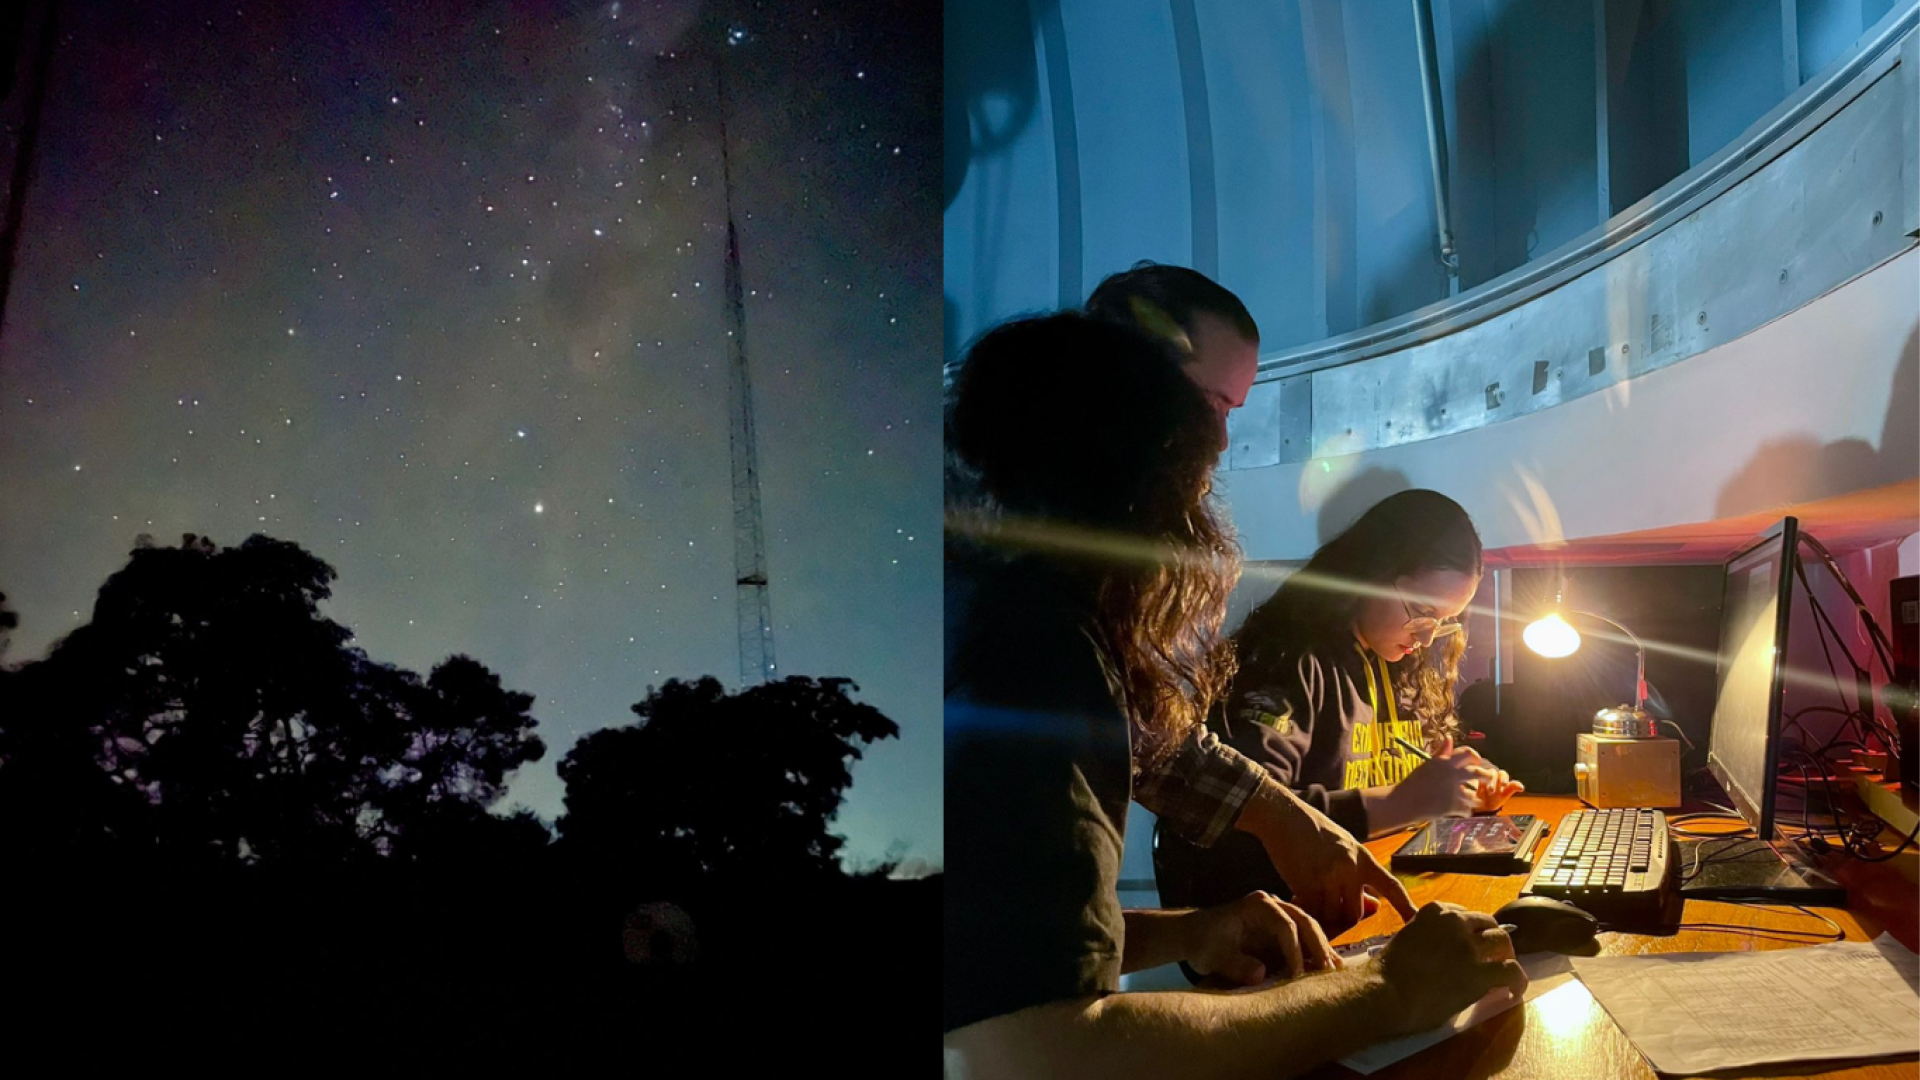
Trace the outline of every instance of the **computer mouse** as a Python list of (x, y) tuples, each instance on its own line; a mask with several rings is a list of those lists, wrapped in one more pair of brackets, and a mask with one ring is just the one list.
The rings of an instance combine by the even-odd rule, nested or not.
[(1510, 934), (1516, 954), (1551, 952), (1566, 954), (1581, 954), (1590, 952), (1597, 930), (1597, 919), (1591, 914), (1570, 904), (1544, 896), (1523, 896), (1497, 910), (1495, 917), (1499, 922), (1516, 927)]

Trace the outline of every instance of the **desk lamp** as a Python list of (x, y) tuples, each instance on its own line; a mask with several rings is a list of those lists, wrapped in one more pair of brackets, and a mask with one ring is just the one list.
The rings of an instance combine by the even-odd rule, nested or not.
[(1621, 631), (1636, 648), (1636, 679), (1634, 703), (1603, 708), (1594, 715), (1592, 732), (1577, 735), (1575, 773), (1578, 796), (1594, 807), (1675, 807), (1680, 805), (1680, 747), (1675, 740), (1658, 736), (1657, 720), (1646, 711), (1645, 647), (1629, 629), (1609, 617), (1565, 606), (1566, 584), (1563, 576), (1552, 604), (1522, 631), (1523, 642), (1538, 655), (1552, 659), (1567, 657), (1579, 649), (1583, 639), (1565, 616), (1576, 615), (1599, 620)]

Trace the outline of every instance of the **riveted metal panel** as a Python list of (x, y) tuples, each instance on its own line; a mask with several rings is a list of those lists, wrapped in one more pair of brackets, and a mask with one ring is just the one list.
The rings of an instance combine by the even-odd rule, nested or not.
[(1270, 466), (1279, 463), (1279, 403), (1281, 396), (1281, 382), (1258, 383), (1251, 388), (1243, 405), (1229, 414), (1228, 423), (1229, 454), (1227, 466), (1233, 470)]
[(1529, 301), (1460, 331), (1370, 359), (1290, 377), (1310, 378), (1314, 453), (1350, 453), (1438, 437), (1537, 411), (1714, 348), (1786, 314), (1907, 249), (1914, 242), (1899, 225), (1907, 206), (1908, 147), (1900, 134), (1918, 103), (1902, 93), (1905, 79), (1896, 66), (1781, 156), (1652, 237)]

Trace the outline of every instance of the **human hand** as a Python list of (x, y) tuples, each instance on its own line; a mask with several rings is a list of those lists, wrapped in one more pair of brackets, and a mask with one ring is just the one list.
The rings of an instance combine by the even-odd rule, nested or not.
[(1497, 770), (1495, 779), (1479, 781), (1475, 788), (1473, 813), (1492, 813), (1497, 811), (1514, 795), (1525, 791), (1524, 784), (1516, 780), (1512, 780), (1505, 770)]
[(1254, 795), (1243, 810), (1240, 827), (1258, 837), (1283, 880), (1294, 892), (1293, 902), (1337, 934), (1374, 912), (1368, 892), (1392, 905), (1405, 918), (1412, 918), (1416, 909), (1404, 885), (1379, 863), (1375, 856), (1336, 823), (1283, 787), (1270, 783)]
[(1342, 966), (1317, 922), (1302, 909), (1264, 892), (1253, 892), (1229, 903), (1190, 912), (1184, 918), (1185, 958), (1190, 968), (1201, 975), (1213, 975), (1239, 985), (1255, 985), (1272, 978), (1291, 978), (1310, 971), (1330, 970)]
[(1454, 747), (1450, 736), (1444, 736), (1438, 749), (1429, 760), (1423, 762), (1394, 787), (1392, 797), (1401, 804), (1407, 818), (1420, 819), (1467, 816), (1475, 811), (1481, 783), (1496, 779), (1500, 774), (1475, 751), (1469, 747)]
[(1426, 1031), (1502, 986), (1516, 996), (1524, 992), (1529, 980), (1516, 959), (1511, 941), (1492, 916), (1441, 902), (1428, 903), (1386, 946), (1379, 958), (1381, 974), (1395, 998), (1394, 1022), (1400, 1034)]

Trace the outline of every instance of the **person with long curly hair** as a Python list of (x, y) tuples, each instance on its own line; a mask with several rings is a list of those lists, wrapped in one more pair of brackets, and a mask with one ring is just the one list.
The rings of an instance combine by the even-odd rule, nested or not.
[[(1253, 852), (1269, 878), (1285, 878), (1279, 889), (1333, 934), (1369, 915), (1381, 899), (1409, 918), (1415, 911), (1405, 889), (1323, 814), (1313, 813), (1260, 766), (1226, 745), (1203, 724), (1181, 723), (1144, 756), (1150, 766), (1134, 776), (1133, 800), (1156, 816), (1154, 828), (1189, 846), (1239, 845)], [(1193, 269), (1144, 261), (1103, 278), (1084, 305), (1087, 317), (1148, 337), (1215, 413), (1214, 442), (1225, 449), (1227, 414), (1244, 402), (1257, 372), (1259, 329), (1245, 305), (1232, 292)], [(974, 520), (991, 501), (982, 489), (980, 471), (963, 460), (952, 430), (950, 396), (945, 487), (949, 514), (957, 520)], [(1099, 393), (1097, 372), (1089, 371), (1089, 385), (1059, 387), (1049, 394), (1033, 386), (1027, 399), (1037, 406), (1026, 422), (1030, 431), (1044, 431), (1062, 402)], [(949, 532), (948, 554), (968, 541)], [(965, 605), (948, 603), (950, 617)], [(1019, 370), (1015, 383), (1029, 377)]]
[[(1497, 988), (1523, 989), (1526, 977), (1492, 918), (1437, 903), (1420, 910), (1374, 963), (1345, 969), (1308, 913), (1265, 892), (1199, 911), (1122, 911), (1117, 890), (1127, 809), (1135, 785), (1189, 741), (1233, 675), (1232, 651), (1219, 629), (1239, 565), (1237, 545), (1211, 489), (1220, 421), (1211, 403), (1148, 336), (1082, 316), (1065, 314), (1004, 324), (974, 344), (956, 380), (947, 431), (954, 451), (977, 475), (987, 502), (949, 523), (945, 711), (944, 1050), (949, 1077), (1095, 1075), (1123, 1077), (1281, 1075), (1308, 1069), (1377, 1040), (1424, 1029)], [(1240, 983), (1281, 982), (1251, 994), (1117, 993), (1121, 973), (1177, 961)], [(1301, 834), (1347, 858), (1349, 873), (1373, 885), (1392, 880), (1354, 840), (1301, 802), (1298, 815), (1325, 823)]]
[[(1355, 836), (1375, 838), (1430, 819), (1495, 811), (1524, 786), (1461, 743), (1454, 690), (1468, 637), (1460, 618), (1478, 588), (1483, 571), (1481, 542), (1467, 512), (1451, 499), (1431, 490), (1409, 490), (1390, 495), (1324, 546), (1235, 632), (1240, 668), (1224, 706), (1209, 722), (1224, 740)], [(1205, 905), (1255, 888), (1286, 894), (1286, 885), (1248, 839), (1234, 836), (1208, 850), (1163, 834), (1156, 850), (1156, 873), (1164, 901)]]

